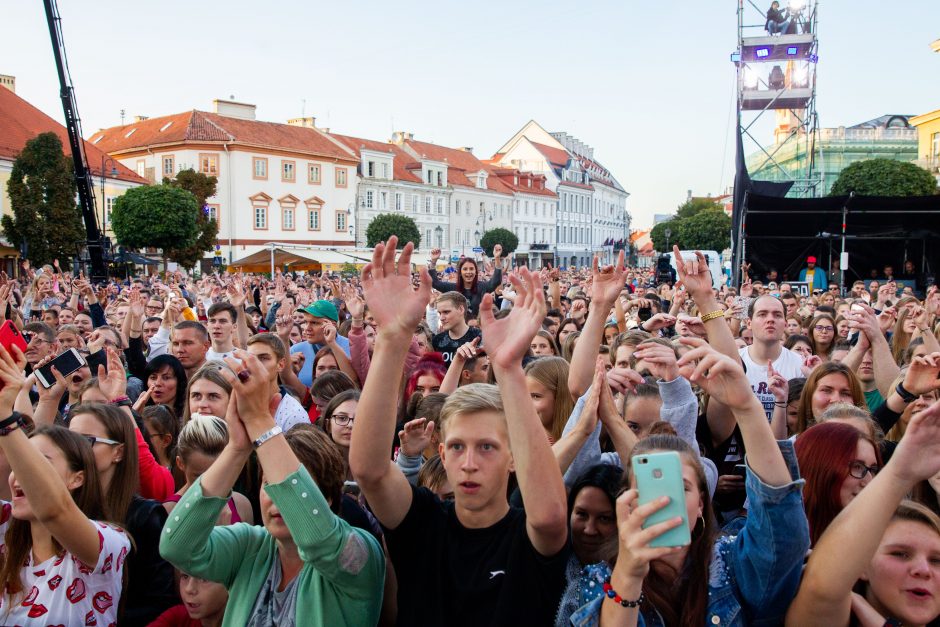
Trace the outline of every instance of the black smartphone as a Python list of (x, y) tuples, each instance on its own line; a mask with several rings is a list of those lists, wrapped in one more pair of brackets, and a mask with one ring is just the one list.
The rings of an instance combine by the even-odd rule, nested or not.
[(55, 384), (56, 380), (52, 372), (54, 366), (62, 376), (66, 377), (77, 370), (86, 365), (86, 361), (76, 348), (70, 348), (36, 371), (37, 379), (44, 388), (50, 388)]
[(641, 322), (648, 321), (652, 316), (652, 309), (649, 307), (643, 307), (638, 310), (638, 317)]

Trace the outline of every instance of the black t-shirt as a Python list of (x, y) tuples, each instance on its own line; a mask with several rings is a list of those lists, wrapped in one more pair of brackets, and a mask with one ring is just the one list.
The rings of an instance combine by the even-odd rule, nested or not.
[(466, 529), (457, 519), (453, 502), (443, 502), (427, 489), (412, 487), (413, 502), (405, 518), (395, 530), (386, 529), (386, 541), (398, 580), (398, 625), (402, 627), (421, 626), (503, 626), (552, 625), (565, 583), (565, 570), (570, 550), (568, 546), (553, 557), (540, 556), (527, 536), (525, 510), (512, 507), (506, 516), (494, 525), (481, 529)]
[(432, 341), (432, 346), (434, 350), (442, 354), (444, 362), (449, 366), (454, 354), (459, 347), (464, 344), (473, 341), (475, 338), (483, 336), (481, 330), (475, 327), (468, 327), (467, 332), (460, 338), (455, 340), (450, 335), (449, 331), (444, 331), (433, 336)]

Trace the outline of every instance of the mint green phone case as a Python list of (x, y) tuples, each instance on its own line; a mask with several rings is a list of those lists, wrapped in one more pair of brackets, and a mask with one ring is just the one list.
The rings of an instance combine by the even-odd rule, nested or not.
[(684, 546), (690, 543), (690, 530), (687, 513), (680, 455), (674, 451), (635, 455), (632, 459), (632, 467), (639, 495), (639, 505), (643, 505), (667, 495), (671, 500), (666, 506), (649, 516), (643, 526), (645, 528), (681, 515), (684, 523), (662, 534), (650, 542), (650, 547), (671, 547)]

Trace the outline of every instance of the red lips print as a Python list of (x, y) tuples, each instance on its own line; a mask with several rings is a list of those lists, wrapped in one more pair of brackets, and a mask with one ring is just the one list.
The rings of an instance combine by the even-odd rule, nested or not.
[(61, 575), (56, 575), (48, 580), (47, 584), (50, 590), (55, 590), (61, 583), (63, 579)]
[(95, 615), (93, 610), (89, 610), (85, 617), (85, 623), (84, 623), (86, 627), (92, 627), (97, 625), (97, 619)]
[(33, 604), (38, 597), (39, 591), (37, 587), (33, 586), (28, 594), (21, 604), (22, 606), (27, 607)]
[(42, 616), (48, 612), (47, 608), (41, 604), (33, 604), (30, 608), (28, 615), (31, 618), (37, 618)]
[(96, 594), (93, 599), (93, 606), (99, 613), (103, 613), (113, 605), (113, 600), (110, 594), (104, 591), (101, 591)]
[(66, 593), (68, 600), (74, 605), (86, 597), (86, 589), (84, 581), (77, 577), (67, 589)]

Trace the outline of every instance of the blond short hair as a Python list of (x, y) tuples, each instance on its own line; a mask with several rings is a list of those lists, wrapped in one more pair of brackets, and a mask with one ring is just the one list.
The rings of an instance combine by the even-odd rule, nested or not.
[(503, 404), (497, 386), (491, 384), (475, 383), (459, 387), (455, 392), (448, 396), (440, 412), (439, 422), (442, 434), (446, 432), (447, 425), (452, 418), (459, 415), (487, 411), (495, 412), (505, 419)]

